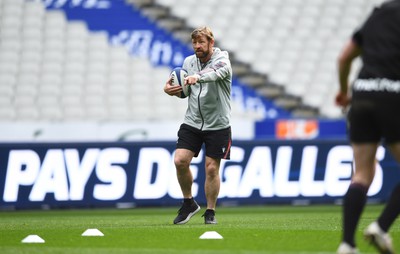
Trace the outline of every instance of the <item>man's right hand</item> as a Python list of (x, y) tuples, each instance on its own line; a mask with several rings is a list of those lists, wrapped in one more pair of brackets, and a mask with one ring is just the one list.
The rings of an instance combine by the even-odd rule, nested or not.
[(170, 77), (166, 83), (164, 87), (164, 92), (171, 96), (176, 96), (180, 97), (180, 95), (182, 91), (182, 87), (177, 85), (172, 85), (172, 77)]

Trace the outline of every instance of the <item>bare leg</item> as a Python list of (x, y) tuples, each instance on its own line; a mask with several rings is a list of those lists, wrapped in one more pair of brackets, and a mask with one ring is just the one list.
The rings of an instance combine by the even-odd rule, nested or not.
[(210, 157), (206, 157), (206, 171), (205, 188), (205, 192), (207, 203), (207, 209), (210, 209), (215, 210), (218, 196), (220, 188), (220, 180), (219, 171), (220, 163), (220, 159), (215, 159)]
[(177, 172), (177, 178), (181, 188), (182, 192), (184, 198), (192, 198), (192, 188), (193, 178), (192, 174), (190, 170), (190, 163), (194, 155), (195, 154), (191, 151), (186, 149), (177, 149), (175, 153), (175, 156), (174, 161)]
[(365, 144), (352, 144), (354, 156), (355, 166), (355, 170), (354, 174), (352, 178), (352, 183), (360, 184), (368, 188), (371, 184), (373, 180), (375, 174), (376, 152), (378, 147), (377, 143), (369, 143)]
[(188, 222), (192, 216), (194, 216), (200, 209), (200, 207), (194, 199), (193, 200), (192, 191), (193, 177), (190, 168), (190, 163), (195, 154), (191, 151), (186, 149), (176, 149), (174, 161), (177, 172), (177, 178), (181, 188), (182, 192), (184, 198), (182, 206), (178, 211), (178, 216), (174, 219), (173, 224), (184, 224)]

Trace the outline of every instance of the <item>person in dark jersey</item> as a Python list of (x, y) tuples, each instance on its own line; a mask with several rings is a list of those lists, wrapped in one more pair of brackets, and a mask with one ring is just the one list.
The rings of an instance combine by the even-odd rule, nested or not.
[[(367, 200), (367, 193), (375, 175), (376, 155), (377, 149), (381, 142), (385, 144), (397, 162), (400, 162), (400, 105), (400, 0), (391, 0), (374, 9), (365, 22), (353, 35), (340, 54), (338, 62), (338, 70), (340, 89), (336, 96), (336, 104), (344, 109), (349, 106), (348, 116), (349, 132), (349, 139), (353, 148), (355, 167), (355, 171), (352, 177), (350, 185), (343, 201), (343, 219), (342, 240), (336, 253), (344, 254), (358, 253), (355, 240), (356, 229)], [(374, 245), (380, 253), (394, 253), (394, 248), (388, 232), (400, 213), (400, 181), (394, 187), (385, 207), (379, 217), (364, 230), (364, 237)], [(353, 60), (360, 56), (362, 60), (362, 67), (356, 79), (352, 84), (350, 94), (348, 82)]]

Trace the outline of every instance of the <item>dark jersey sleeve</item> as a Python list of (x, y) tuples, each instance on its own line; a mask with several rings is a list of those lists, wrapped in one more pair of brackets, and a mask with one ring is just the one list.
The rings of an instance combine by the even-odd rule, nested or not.
[(363, 24), (354, 32), (352, 36), (352, 40), (359, 46), (362, 47), (363, 45), (363, 36), (365, 29), (366, 25), (372, 20), (379, 10), (379, 8), (377, 7), (375, 8), (374, 8), (370, 15), (367, 18)]

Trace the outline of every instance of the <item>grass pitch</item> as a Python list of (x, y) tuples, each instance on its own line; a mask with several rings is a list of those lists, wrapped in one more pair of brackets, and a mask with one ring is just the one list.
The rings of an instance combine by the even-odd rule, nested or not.
[[(178, 208), (140, 208), (119, 210), (114, 209), (57, 210), (41, 211), (0, 211), (0, 253), (80, 253), (146, 253), (174, 254), (178, 253), (193, 254), (206, 254), (210, 253), (227, 254), (237, 253), (246, 254), (271, 253), (302, 253), (335, 253), (339, 243), (341, 234), (341, 206), (307, 206), (303, 207), (285, 206), (247, 206), (243, 207), (219, 207), (216, 214), (218, 221), (218, 225), (205, 225), (202, 216), (204, 208), (185, 225), (173, 225), (172, 221)], [(370, 222), (374, 220), (381, 210), (383, 206), (367, 206), (361, 220), (357, 237), (358, 247), (362, 253), (376, 253), (374, 249), (362, 240), (362, 231)], [(398, 220), (392, 228), (391, 233), (396, 249), (400, 248), (400, 224)], [(206, 231), (216, 231), (225, 238), (221, 240), (207, 240), (198, 238)], [(85, 237), (80, 235), (88, 228), (96, 228), (104, 233), (104, 237)], [(38, 235), (44, 239), (46, 243), (20, 243), (27, 235)]]

